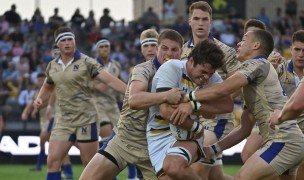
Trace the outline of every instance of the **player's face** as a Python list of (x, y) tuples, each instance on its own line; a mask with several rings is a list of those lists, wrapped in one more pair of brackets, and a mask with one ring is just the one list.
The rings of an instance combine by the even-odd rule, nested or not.
[(169, 39), (163, 39), (160, 43), (158, 47), (157, 57), (160, 64), (163, 64), (166, 60), (167, 59), (180, 59), (182, 52), (182, 50), (179, 43), (175, 41), (173, 41)]
[(72, 38), (65, 38), (67, 39), (62, 39), (58, 44), (59, 50), (60, 48), (60, 52), (62, 55), (66, 55), (69, 56), (74, 54), (75, 50), (75, 40)]
[(242, 62), (248, 59), (252, 51), (253, 41), (253, 33), (252, 31), (248, 31), (247, 33), (243, 35), (242, 41), (237, 44), (237, 51), (236, 56), (238, 60)]
[(45, 77), (39, 77), (37, 80), (37, 84), (39, 88), (41, 88), (45, 80)]
[(188, 61), (189, 65), (189, 70), (187, 70), (187, 72), (192, 81), (199, 86), (206, 84), (208, 84), (208, 81), (213, 74), (215, 73), (215, 69), (209, 64), (198, 64), (195, 66), (192, 58), (191, 57)]
[(141, 51), (143, 55), (146, 60), (147, 61), (151, 60), (156, 56), (157, 50), (157, 45), (155, 44), (145, 44), (145, 45), (141, 47)]
[(106, 44), (102, 45), (101, 44), (98, 48), (98, 53), (101, 58), (107, 58), (109, 56), (110, 52), (110, 46)]
[(291, 51), (293, 64), (294, 66), (300, 68), (304, 68), (304, 43), (299, 41), (297, 41), (293, 43), (291, 47)]
[(201, 9), (194, 9), (192, 14), (189, 18), (189, 25), (191, 26), (192, 30), (192, 34), (193, 36), (203, 40), (207, 38), (209, 34), (209, 29), (212, 23), (211, 17), (210, 16), (208, 12), (200, 10)]

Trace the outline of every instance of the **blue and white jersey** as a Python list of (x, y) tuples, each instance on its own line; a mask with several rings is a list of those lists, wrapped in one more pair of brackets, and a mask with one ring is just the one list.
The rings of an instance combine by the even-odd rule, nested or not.
[[(177, 87), (183, 89), (183, 93), (185, 94), (198, 88), (204, 88), (214, 84), (222, 82), (222, 78), (220, 76), (217, 72), (212, 75), (207, 84), (201, 87), (197, 87), (197, 86), (189, 77), (186, 70), (186, 65), (187, 61), (174, 60), (170, 60), (162, 65), (156, 73), (153, 79), (152, 84), (151, 92), (154, 93), (159, 92), (163, 90), (168, 90), (172, 88), (176, 88)], [(155, 105), (150, 107), (149, 112), (149, 120), (147, 128), (147, 138), (153, 140), (161, 138), (172, 135), (170, 131), (169, 122), (160, 116), (160, 110), (159, 105)], [(199, 116), (193, 115), (190, 117), (195, 120), (199, 120)]]

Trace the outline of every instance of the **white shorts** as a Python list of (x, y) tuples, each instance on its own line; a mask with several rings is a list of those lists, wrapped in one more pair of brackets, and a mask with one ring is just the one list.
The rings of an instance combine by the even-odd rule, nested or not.
[(173, 137), (171, 133), (170, 135), (157, 140), (149, 140), (148, 138), (148, 146), (149, 156), (153, 167), (156, 174), (161, 170), (162, 170), (163, 164), (163, 162), (167, 154), (167, 150), (177, 141), (174, 136)]

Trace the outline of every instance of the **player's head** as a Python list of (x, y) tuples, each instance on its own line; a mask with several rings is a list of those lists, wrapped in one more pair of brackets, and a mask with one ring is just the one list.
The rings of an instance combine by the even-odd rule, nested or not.
[(157, 47), (158, 37), (159, 35), (156, 30), (152, 29), (149, 29), (145, 30), (141, 33), (140, 38), (141, 47), (141, 51), (146, 60), (146, 61), (151, 60), (156, 56), (157, 51)]
[(213, 75), (215, 71), (223, 65), (224, 54), (220, 47), (218, 46), (213, 42), (208, 40), (204, 40), (204, 41), (199, 42), (191, 52), (188, 57), (187, 68), (187, 72), (191, 79), (198, 85), (202, 85), (208, 82), (209, 78)]
[(58, 46), (56, 45), (58, 44), (53, 44), (52, 47), (52, 57), (54, 58), (58, 58), (60, 55), (60, 51)]
[(67, 27), (59, 27), (54, 33), (55, 42), (59, 48), (61, 53), (61, 55), (67, 55), (74, 54), (75, 50), (75, 36), (71, 28)]
[(177, 31), (169, 29), (167, 29), (160, 33), (158, 40), (157, 57), (158, 60), (161, 64), (170, 59), (180, 59), (182, 53), (183, 37)]
[(247, 20), (244, 26), (244, 33), (248, 33), (246, 32), (259, 29), (262, 30), (266, 30), (266, 26), (262, 21), (255, 19), (251, 19)]
[(264, 30), (255, 30), (253, 31), (249, 31), (245, 34), (243, 36), (242, 41), (238, 43), (237, 54), (237, 59), (242, 62), (246, 60), (254, 58), (257, 56), (264, 56), (268, 57), (271, 52), (273, 51), (274, 45), (273, 38), (271, 34), (268, 31)]
[(292, 42), (291, 49), (292, 59), (294, 66), (301, 68), (304, 68), (304, 30), (301, 30), (294, 32), (292, 36)]
[(199, 1), (191, 4), (191, 5), (189, 8), (189, 25), (191, 26), (192, 32), (192, 36), (203, 40), (207, 38), (209, 34), (209, 30), (211, 26), (212, 22), (212, 9), (208, 3), (204, 1)]
[(97, 39), (95, 44), (96, 52), (97, 52), (99, 57), (105, 59), (107, 59), (109, 57), (110, 53), (110, 42), (107, 38), (103, 37)]
[(46, 76), (44, 72), (40, 72), (42, 73), (38, 73), (37, 76), (37, 84), (39, 88), (41, 88), (45, 80)]

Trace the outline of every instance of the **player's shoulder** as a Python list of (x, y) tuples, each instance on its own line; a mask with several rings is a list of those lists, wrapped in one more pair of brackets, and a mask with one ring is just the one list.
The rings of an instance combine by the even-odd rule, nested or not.
[(226, 44), (215, 38), (213, 38), (213, 39), (216, 45), (217, 44), (225, 54), (228, 53), (234, 53), (235, 55), (236, 52), (234, 48), (229, 46)]

